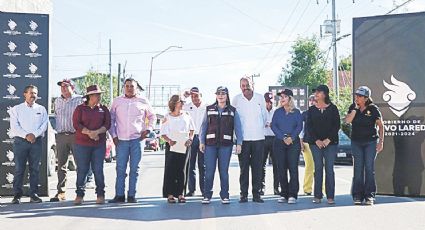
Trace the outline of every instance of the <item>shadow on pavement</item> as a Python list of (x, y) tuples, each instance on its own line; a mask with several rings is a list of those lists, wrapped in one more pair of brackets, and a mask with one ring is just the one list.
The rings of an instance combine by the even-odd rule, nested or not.
[[(336, 197), (337, 204), (332, 206), (325, 202), (321, 204), (313, 204), (310, 197), (299, 197), (297, 204), (278, 204), (276, 196), (265, 196), (265, 204), (259, 204), (251, 202), (239, 204), (237, 196), (231, 197), (231, 205), (222, 205), (219, 199), (213, 199), (210, 205), (202, 205), (200, 197), (189, 198), (187, 204), (168, 204), (165, 199), (158, 197), (149, 197), (138, 199), (139, 203), (133, 204), (111, 204), (97, 205), (92, 201), (88, 201), (80, 206), (74, 206), (72, 201), (57, 203), (51, 203), (47, 202), (39, 204), (34, 204), (24, 203), (20, 205), (3, 204), (0, 210), (0, 215), (12, 219), (21, 219), (39, 217), (64, 216), (73, 217), (98, 218), (140, 221), (185, 220), (193, 220), (209, 218), (232, 217), (250, 216), (257, 215), (279, 213), (287, 213), (326, 208), (338, 210), (338, 208), (344, 207), (353, 206), (350, 195), (341, 195)], [(383, 196), (378, 196), (376, 205), (383, 205), (395, 203), (401, 203), (421, 201), (425, 201), (424, 197), (415, 199), (410, 198)], [(364, 206), (357, 206), (351, 208), (371, 208)]]

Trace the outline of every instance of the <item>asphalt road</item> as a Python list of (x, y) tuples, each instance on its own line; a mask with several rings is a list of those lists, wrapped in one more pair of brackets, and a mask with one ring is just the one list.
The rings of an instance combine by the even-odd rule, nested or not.
[[(163, 174), (164, 156), (162, 152), (145, 152), (142, 161), (141, 172), (138, 189), (138, 204), (115, 204), (95, 205), (94, 189), (87, 190), (86, 201), (83, 206), (74, 206), (72, 202), (75, 196), (75, 172), (70, 172), (67, 194), (68, 201), (57, 203), (48, 202), (49, 198), (43, 197), (44, 202), (40, 204), (29, 204), (29, 198), (22, 198), (23, 204), (19, 205), (10, 205), (11, 197), (3, 197), (0, 212), (0, 229), (83, 229), (193, 229), (290, 229), (336, 229), (340, 230), (359, 229), (425, 229), (425, 199), (418, 199), (382, 196), (377, 196), (377, 203), (373, 206), (354, 206), (349, 195), (352, 173), (352, 166), (336, 166), (336, 205), (332, 206), (325, 204), (313, 204), (310, 196), (300, 196), (297, 204), (291, 205), (277, 203), (277, 196), (272, 196), (272, 168), (268, 167), (267, 178), (268, 189), (266, 192), (264, 204), (250, 203), (238, 204), (239, 190), (239, 168), (236, 155), (232, 157), (230, 172), (230, 183), (231, 205), (222, 205), (218, 197), (219, 187), (219, 177), (216, 175), (214, 199), (210, 205), (202, 205), (200, 196), (189, 198), (187, 204), (167, 204), (165, 199), (161, 198)], [(114, 196), (115, 170), (115, 163), (105, 163), (106, 193), (107, 200)], [(52, 176), (50, 180), (51, 194), (55, 194), (56, 177)], [(304, 167), (300, 167), (300, 179), (303, 178)]]

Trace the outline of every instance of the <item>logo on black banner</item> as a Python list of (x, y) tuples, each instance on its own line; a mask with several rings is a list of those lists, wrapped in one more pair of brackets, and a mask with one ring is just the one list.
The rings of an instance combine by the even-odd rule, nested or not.
[(17, 46), (14, 42), (10, 41), (8, 43), (9, 52), (3, 53), (5, 56), (13, 57), (20, 56), (21, 54), (17, 52), (13, 52), (16, 50)]
[(9, 138), (6, 138), (8, 139), (2, 141), (3, 143), (12, 144), (14, 143), (14, 141), (12, 133), (9, 127), (6, 131), (7, 135)]
[(3, 163), (2, 164), (2, 165), (7, 166), (15, 166), (14, 157), (14, 153), (10, 150), (8, 150), (6, 154), (6, 156), (8, 159), (8, 161)]
[(28, 69), (30, 70), (31, 74), (28, 74), (24, 76), (27, 78), (31, 78), (33, 79), (37, 78), (41, 78), (41, 75), (37, 74), (36, 73), (36, 72), (38, 68), (37, 66), (32, 63), (30, 64)]
[(22, 33), (18, 31), (15, 31), (16, 27), (17, 27), (17, 23), (11, 19), (9, 19), (8, 24), (9, 30), (3, 31), (3, 33), (10, 35), (18, 35)]
[(14, 176), (12, 173), (6, 173), (6, 180), (7, 184), (1, 186), (4, 188), (10, 189), (13, 188), (13, 184)]
[(3, 121), (10, 121), (11, 108), (13, 107), (9, 106), (7, 108), (7, 112), (9, 116), (10, 117), (7, 117), (3, 118)]
[(19, 78), (20, 76), (19, 74), (15, 74), (15, 70), (18, 68), (12, 63), (8, 63), (7, 66), (7, 70), (8, 68), (9, 73), (3, 75), (3, 77), (10, 78)]
[(10, 84), (7, 86), (7, 90), (9, 94), (5, 96), (2, 97), (5, 99), (10, 99), (12, 100), (17, 99), (21, 98), (15, 95), (16, 89), (12, 84)]
[(42, 55), (36, 52), (38, 48), (38, 47), (34, 42), (30, 42), (29, 44), (29, 48), (31, 52), (31, 53), (24, 54), (27, 56), (34, 58), (34, 57), (38, 57), (42, 56)]
[(38, 32), (36, 29), (38, 28), (38, 24), (35, 22), (31, 20), (29, 23), (29, 28), (30, 26), (31, 31), (26, 32), (25, 34), (32, 36), (38, 36), (42, 34), (43, 33)]
[(386, 91), (383, 95), (383, 100), (388, 103), (392, 112), (399, 117), (406, 113), (412, 101), (416, 99), (416, 94), (410, 87), (410, 86), (405, 83), (398, 80), (392, 75), (391, 78), (391, 85), (384, 80), (383, 81), (384, 86), (390, 91)]

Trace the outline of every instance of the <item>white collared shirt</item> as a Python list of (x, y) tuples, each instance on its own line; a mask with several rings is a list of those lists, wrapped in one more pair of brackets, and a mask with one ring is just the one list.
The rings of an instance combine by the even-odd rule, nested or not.
[(268, 127), (266, 127), (264, 128), (264, 132), (265, 136), (275, 136), (275, 135), (271, 128), (271, 124), (272, 118), (274, 114), (275, 110), (275, 108), (272, 108), (269, 112), (266, 108), (266, 126), (268, 123)]
[(47, 129), (48, 121), (48, 117), (46, 109), (42, 106), (36, 103), (35, 103), (30, 107), (26, 102), (17, 105), (12, 108), (10, 116), (11, 136), (14, 137), (18, 137), (25, 138), (27, 134), (33, 133), (35, 137), (44, 136), (44, 133)]
[(197, 107), (191, 102), (189, 103), (184, 105), (183, 110), (188, 112), (192, 118), (193, 121), (195, 126), (194, 134), (197, 135), (199, 134), (203, 119), (206, 113), (206, 104), (203, 103), (203, 101), (199, 107)]
[(267, 114), (266, 116), (266, 107), (264, 97), (260, 94), (254, 92), (251, 100), (246, 99), (242, 93), (234, 97), (232, 102), (232, 106), (234, 106), (238, 112), (241, 120), (243, 133), (244, 141), (250, 141), (265, 140), (264, 132), (264, 128), (266, 123)]

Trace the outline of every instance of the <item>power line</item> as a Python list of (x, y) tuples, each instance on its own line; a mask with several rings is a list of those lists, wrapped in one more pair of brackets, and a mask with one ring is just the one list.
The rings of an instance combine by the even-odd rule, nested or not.
[[(250, 44), (242, 45), (244, 44), (238, 45), (221, 46), (211, 47), (206, 47), (196, 48), (184, 49), (172, 50), (168, 52), (184, 52), (201, 51), (206, 50), (227, 49), (234, 48), (249, 47), (264, 46), (278, 44), (283, 44), (289, 42), (294, 42), (290, 40), (285, 41), (266, 42), (260, 43)], [(56, 55), (52, 57), (58, 58), (79, 57), (101, 56), (107, 56), (110, 54), (108, 53), (99, 53), (95, 54), (91, 53), (93, 54), (76, 54)], [(115, 55), (128, 55), (149, 54), (154, 54), (159, 52), (161, 52), (156, 50), (154, 51), (148, 51), (126, 52), (120, 52), (112, 53), (113, 57)]]
[[(298, 0), (295, 6), (289, 16), (287, 20), (283, 26), (275, 40), (276, 41), (280, 39), (280, 37), (286, 28), (290, 21), (292, 17), (299, 5), (301, 1), (302, 0)], [(274, 43), (271, 48), (268, 51), (262, 60), (258, 63), (254, 69), (255, 70), (261, 66), (266, 58), (267, 58), (273, 49), (274, 47)]]
[[(297, 28), (297, 27), (307, 10), (311, 4), (311, 1), (313, 0), (309, 0), (309, 1), (298, 19), (295, 24), (292, 30), (289, 35), (290, 38), (294, 32)], [(274, 62), (276, 58), (282, 50), (284, 46), (282, 45), (277, 52), (276, 52), (271, 61), (269, 61), (269, 65), (265, 66), (264, 64), (263, 67), (260, 72), (259, 70), (260, 73), (271, 66)]]
[(385, 14), (387, 15), (395, 11), (405, 5), (413, 1), (414, 0), (408, 0), (403, 3), (399, 5), (390, 11)]
[(235, 6), (224, 0), (222, 0), (223, 3), (229, 7), (233, 9), (246, 17), (250, 19), (254, 22), (273, 31), (277, 31), (275, 27), (274, 29), (273, 27), (266, 24), (262, 22), (258, 19), (253, 17), (247, 13), (246, 13), (239, 8)]

